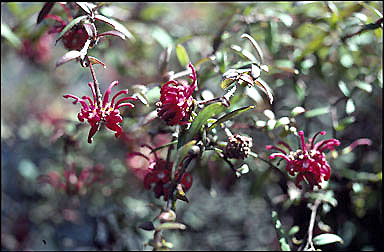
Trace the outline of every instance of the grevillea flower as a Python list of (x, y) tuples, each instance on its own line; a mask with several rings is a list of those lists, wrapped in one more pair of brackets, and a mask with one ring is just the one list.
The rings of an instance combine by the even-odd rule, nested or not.
[[(144, 189), (150, 190), (154, 185), (153, 189), (155, 193), (156, 199), (162, 196), (166, 202), (168, 199), (169, 191), (171, 183), (171, 171), (173, 164), (172, 162), (167, 163), (164, 159), (158, 157), (154, 151), (155, 160), (149, 158), (143, 154), (139, 152), (134, 152), (130, 155), (138, 155), (144, 157), (149, 163), (147, 172), (144, 178)], [(188, 191), (192, 184), (192, 176), (189, 172), (184, 172), (181, 178), (179, 183), (182, 187), (184, 192)], [(179, 171), (177, 170), (175, 174), (175, 180), (177, 180), (179, 176)], [(144, 146), (153, 149), (147, 145)]]
[[(87, 32), (83, 26), (79, 24), (75, 25), (68, 31), (63, 35), (62, 40), (64, 47), (69, 50), (81, 50), (86, 42), (88, 38), (88, 34)], [(48, 32), (49, 34), (54, 33), (60, 33), (67, 26), (69, 22), (64, 20), (60, 17), (56, 15), (49, 14), (45, 17), (54, 20), (58, 23), (54, 27), (50, 28)], [(72, 19), (70, 16), (68, 18)]]
[(78, 174), (75, 169), (75, 165), (73, 163), (69, 168), (64, 170), (63, 176), (59, 175), (59, 173), (55, 171), (52, 171), (47, 174), (39, 176), (38, 179), (40, 183), (47, 183), (57, 189), (62, 189), (69, 195), (80, 193), (82, 194), (86, 192), (85, 189), (94, 183), (101, 180), (103, 176), (103, 166), (99, 165), (82, 169), (80, 173)]
[(293, 152), (288, 144), (282, 141), (278, 142), (278, 144), (282, 145), (288, 149), (289, 153), (279, 147), (269, 145), (265, 146), (268, 150), (275, 149), (282, 153), (274, 153), (269, 156), (270, 159), (280, 157), (287, 161), (286, 169), (290, 175), (294, 176), (297, 172), (296, 183), (296, 187), (303, 188), (299, 184), (302, 180), (306, 181), (311, 186), (311, 190), (316, 185), (320, 190), (322, 179), (327, 181), (330, 177), (331, 173), (331, 169), (326, 159), (324, 152), (327, 149), (333, 150), (335, 145), (336, 146), (340, 145), (340, 142), (336, 139), (323, 140), (315, 144), (315, 138), (319, 135), (325, 135), (326, 131), (321, 131), (315, 134), (313, 138), (309, 140), (309, 144), (305, 143), (303, 131), (299, 131), (299, 134), (301, 142), (301, 148)]
[(224, 148), (224, 153), (228, 158), (243, 159), (247, 158), (249, 153), (252, 146), (252, 138), (251, 138), (237, 134), (233, 135), (231, 135), (225, 149)]
[[(93, 100), (87, 96), (83, 96), (82, 98), (69, 94), (62, 96), (65, 98), (72, 98), (75, 100), (73, 104), (80, 102), (82, 106), (81, 110), (78, 114), (79, 121), (83, 122), (86, 118), (91, 127), (88, 137), (88, 143), (92, 143), (92, 138), (95, 134), (99, 128), (101, 121), (105, 122), (105, 126), (111, 130), (116, 132), (114, 136), (119, 137), (122, 132), (122, 127), (118, 124), (122, 122), (122, 118), (120, 114), (119, 107), (127, 106), (133, 109), (134, 105), (130, 103), (121, 103), (128, 100), (137, 100), (137, 98), (131, 97), (126, 97), (119, 99), (115, 104), (115, 100), (119, 95), (128, 93), (128, 89), (122, 90), (115, 94), (109, 103), (109, 97), (111, 90), (114, 86), (118, 85), (118, 81), (113, 81), (110, 85), (106, 91), (100, 108), (97, 101), (94, 85), (90, 82), (88, 84), (91, 89), (93, 96)], [(87, 103), (88, 100), (89, 106)]]
[(193, 81), (191, 85), (186, 84), (172, 80), (169, 81), (162, 86), (161, 91), (160, 101), (156, 104), (158, 108), (157, 110), (158, 116), (164, 120), (168, 125), (183, 125), (188, 124), (192, 111), (193, 99), (192, 94), (197, 86), (197, 81), (195, 69), (191, 63), (189, 63), (189, 67), (191, 68), (192, 74), (189, 76)]

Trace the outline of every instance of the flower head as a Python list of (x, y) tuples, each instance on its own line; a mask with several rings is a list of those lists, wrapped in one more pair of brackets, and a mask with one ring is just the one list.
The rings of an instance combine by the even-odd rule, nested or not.
[[(85, 44), (88, 39), (88, 34), (84, 27), (82, 25), (76, 24), (68, 31), (63, 35), (62, 40), (64, 47), (69, 50), (81, 50)], [(54, 33), (58, 33), (62, 32), (64, 28), (68, 25), (69, 22), (64, 20), (60, 17), (56, 15), (49, 14), (45, 17), (47, 18), (55, 20), (57, 23), (54, 27), (50, 28), (48, 32), (49, 34)]]
[(309, 140), (308, 144), (305, 143), (303, 131), (299, 131), (299, 134), (301, 142), (301, 149), (293, 151), (287, 143), (280, 141), (278, 144), (282, 145), (288, 149), (289, 153), (279, 147), (268, 145), (265, 147), (269, 150), (274, 149), (280, 151), (280, 153), (274, 153), (269, 156), (270, 159), (280, 157), (287, 161), (286, 169), (290, 175), (294, 176), (297, 172), (296, 183), (297, 187), (302, 188), (299, 184), (302, 180), (306, 181), (311, 186), (312, 190), (314, 186), (321, 188), (322, 179), (327, 180), (330, 178), (331, 173), (331, 169), (326, 159), (324, 152), (327, 148), (331, 150), (336, 146), (340, 145), (340, 142), (336, 139), (323, 140), (315, 144), (316, 137), (320, 134), (325, 135), (326, 131), (321, 131), (315, 134), (313, 138)]
[[(152, 186), (155, 193), (156, 198), (163, 196), (164, 200), (168, 200), (169, 191), (169, 187), (171, 183), (171, 171), (173, 164), (172, 162), (167, 163), (164, 159), (158, 157), (154, 151), (154, 155), (155, 159), (151, 159), (139, 152), (135, 152), (130, 155), (138, 155), (143, 157), (149, 161), (148, 169), (146, 174), (144, 178), (144, 189), (150, 190)], [(181, 178), (179, 183), (182, 187), (185, 192), (188, 191), (192, 184), (192, 176), (189, 172), (184, 172)], [(177, 180), (179, 176), (179, 171), (176, 171), (175, 176), (175, 180)], [(152, 148), (146, 145), (145, 145), (147, 148)]]
[(79, 174), (76, 172), (74, 163), (69, 168), (64, 170), (63, 176), (60, 176), (58, 172), (52, 171), (47, 174), (39, 176), (38, 179), (40, 183), (47, 183), (57, 189), (62, 189), (69, 195), (80, 193), (82, 194), (86, 193), (86, 188), (96, 182), (101, 180), (103, 172), (103, 165), (97, 165), (93, 167), (89, 167), (81, 170)]
[(225, 154), (228, 158), (243, 159), (247, 158), (249, 153), (252, 146), (252, 138), (251, 138), (237, 134), (236, 135), (232, 135), (229, 137), (229, 141), (224, 151)]
[(193, 81), (191, 85), (186, 84), (173, 80), (169, 81), (162, 86), (161, 91), (160, 101), (156, 104), (158, 108), (157, 110), (158, 116), (164, 120), (169, 125), (177, 125), (175, 124), (183, 125), (188, 124), (191, 115), (193, 102), (192, 92), (196, 89), (197, 85), (196, 73), (193, 65), (189, 62), (189, 67), (191, 68), (192, 74), (189, 76)]
[[(126, 97), (119, 99), (115, 104), (115, 100), (119, 95), (128, 93), (128, 89), (122, 90), (115, 94), (109, 103), (109, 97), (111, 90), (114, 86), (118, 85), (118, 81), (113, 81), (110, 85), (106, 91), (102, 102), (99, 106), (99, 104), (96, 97), (96, 93), (93, 85), (90, 81), (88, 84), (91, 89), (93, 96), (93, 101), (89, 96), (84, 96), (80, 98), (76, 96), (68, 94), (63, 96), (65, 98), (72, 98), (75, 100), (73, 104), (80, 102), (82, 106), (81, 110), (78, 114), (79, 121), (83, 122), (86, 118), (91, 127), (88, 137), (88, 142), (92, 144), (92, 138), (95, 134), (99, 128), (101, 121), (105, 122), (105, 126), (111, 130), (116, 132), (114, 136), (118, 137), (122, 134), (122, 129), (119, 124), (122, 122), (122, 118), (120, 114), (119, 107), (127, 106), (133, 109), (134, 105), (130, 103), (123, 103), (124, 101), (131, 100), (135, 101), (137, 99), (133, 97)], [(88, 100), (89, 104), (86, 104)]]

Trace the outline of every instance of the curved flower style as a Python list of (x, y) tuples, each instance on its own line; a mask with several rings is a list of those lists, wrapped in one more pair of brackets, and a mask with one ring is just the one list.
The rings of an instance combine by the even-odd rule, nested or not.
[[(101, 120), (105, 122), (105, 126), (111, 130), (116, 132), (114, 136), (119, 137), (122, 132), (122, 127), (118, 124), (122, 122), (122, 118), (120, 114), (119, 107), (127, 106), (133, 109), (134, 105), (130, 103), (121, 103), (128, 100), (136, 101), (138, 98), (130, 97), (126, 97), (119, 99), (115, 104), (115, 100), (119, 95), (128, 93), (128, 89), (122, 90), (115, 94), (109, 103), (109, 97), (111, 90), (114, 86), (118, 85), (118, 81), (113, 81), (110, 85), (106, 91), (100, 108), (98, 105), (95, 89), (92, 83), (88, 83), (93, 95), (93, 101), (89, 96), (84, 96), (80, 99), (79, 97), (72, 95), (68, 94), (63, 96), (65, 98), (71, 98), (75, 99), (74, 103), (80, 102), (82, 106), (81, 110), (78, 114), (79, 121), (83, 122), (86, 118), (91, 127), (88, 137), (88, 143), (92, 143), (92, 138), (95, 134), (99, 128)], [(89, 101), (89, 105), (88, 105), (86, 101)]]
[[(150, 162), (148, 168), (147, 173), (144, 178), (144, 188), (148, 190), (154, 185), (153, 189), (155, 193), (156, 198), (163, 196), (164, 200), (167, 201), (169, 193), (169, 188), (171, 181), (171, 169), (174, 163), (170, 162), (167, 166), (167, 162), (163, 159), (157, 157), (156, 153), (154, 153), (155, 160), (150, 159), (142, 153), (138, 152), (134, 152), (129, 155), (138, 155), (144, 158)], [(184, 192), (188, 191), (192, 184), (192, 176), (190, 173), (184, 172), (179, 182), (183, 188)], [(175, 180), (177, 180), (179, 176), (179, 171), (176, 171), (175, 176)], [(153, 149), (146, 145), (145, 146), (151, 149)]]
[(269, 145), (265, 146), (267, 150), (276, 149), (282, 153), (274, 153), (269, 156), (270, 160), (280, 156), (287, 161), (286, 169), (293, 177), (297, 172), (296, 182), (296, 186), (301, 189), (302, 187), (298, 184), (303, 180), (310, 184), (312, 191), (314, 186), (317, 186), (320, 190), (322, 179), (327, 180), (330, 178), (331, 173), (331, 169), (326, 159), (324, 152), (327, 148), (331, 150), (336, 146), (340, 145), (340, 142), (336, 139), (323, 140), (315, 144), (314, 143), (316, 137), (320, 134), (325, 135), (326, 131), (321, 131), (315, 134), (313, 138), (309, 140), (308, 144), (305, 143), (304, 138), (304, 132), (299, 130), (299, 134), (301, 142), (301, 148), (293, 152), (288, 144), (282, 141), (277, 143), (284, 146), (289, 150), (289, 153), (278, 147)]
[(87, 191), (82, 188), (88, 187), (94, 183), (101, 180), (103, 173), (103, 165), (97, 165), (93, 167), (86, 168), (81, 170), (79, 175), (75, 170), (75, 166), (73, 163), (69, 168), (64, 170), (63, 177), (59, 175), (59, 173), (55, 171), (52, 171), (47, 174), (39, 176), (38, 179), (40, 183), (47, 183), (57, 189), (62, 189), (69, 195), (80, 193), (84, 193)]
[(192, 74), (189, 76), (193, 81), (191, 85), (186, 84), (172, 80), (169, 81), (163, 85), (160, 92), (161, 94), (160, 101), (155, 105), (158, 107), (157, 112), (159, 117), (163, 119), (169, 125), (183, 125), (188, 124), (192, 111), (193, 100), (192, 93), (197, 88), (197, 82), (196, 73), (195, 69), (191, 63), (189, 63), (189, 67), (191, 68)]

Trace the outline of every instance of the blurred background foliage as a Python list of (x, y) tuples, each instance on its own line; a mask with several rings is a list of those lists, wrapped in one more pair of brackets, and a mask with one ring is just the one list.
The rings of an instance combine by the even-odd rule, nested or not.
[[(337, 233), (345, 242), (318, 247), (322, 249), (350, 250), (378, 250), (383, 248), (382, 233), (382, 38), (382, 24), (373, 29), (375, 23), (382, 18), (383, 9), (382, 2), (286, 2), (158, 3), (103, 3), (100, 14), (119, 20), (132, 34), (134, 39), (121, 40), (114, 37), (102, 40), (89, 54), (104, 61), (108, 68), (94, 67), (103, 92), (113, 80), (119, 80), (119, 89), (128, 88), (131, 94), (141, 89), (148, 99), (148, 106), (137, 103), (134, 110), (124, 110), (123, 138), (117, 139), (105, 128), (95, 136), (94, 144), (87, 144), (88, 125), (78, 123), (76, 116), (80, 109), (61, 97), (65, 94), (90, 95), (87, 83), (92, 80), (89, 71), (72, 61), (55, 69), (55, 62), (66, 52), (60, 41), (55, 47), (55, 34), (47, 35), (46, 30), (55, 24), (51, 19), (35, 25), (42, 3), (1, 3), (1, 106), (2, 250), (128, 249), (132, 250), (151, 249), (143, 246), (154, 234), (137, 228), (142, 222), (153, 220), (164, 201), (154, 198), (153, 192), (144, 190), (141, 173), (149, 165), (141, 157), (130, 158), (127, 154), (134, 151), (148, 152), (141, 144), (159, 147), (171, 141), (171, 129), (157, 118), (151, 120), (165, 72), (161, 65), (166, 54), (170, 52), (166, 70), (177, 73), (186, 70), (178, 61), (176, 46), (183, 45), (191, 62), (198, 67), (198, 91), (194, 94), (198, 100), (221, 96), (225, 93), (220, 87), (223, 72), (231, 68), (246, 68), (257, 57), (249, 41), (239, 38), (244, 32), (249, 34), (260, 44), (269, 73), (262, 73), (261, 78), (273, 92), (274, 103), (270, 106), (263, 93), (254, 88), (242, 88), (231, 99), (231, 110), (254, 103), (257, 107), (226, 123), (233, 133), (247, 134), (253, 138), (252, 150), (267, 160), (266, 144), (276, 144), (280, 138), (296, 145), (291, 128), (303, 129), (308, 138), (321, 129), (327, 131), (327, 136), (339, 139), (342, 145), (328, 159), (332, 168), (332, 176), (323, 194), (328, 197), (319, 208), (314, 234)], [(280, 249), (278, 237), (271, 214), (271, 208), (276, 210), (286, 232), (295, 227), (288, 242), (292, 249), (298, 248), (294, 242), (305, 238), (310, 216), (307, 204), (320, 195), (296, 190), (282, 163), (277, 165), (282, 173), (273, 172), (266, 163), (251, 157), (235, 165), (248, 164), (250, 171), (237, 179), (226, 163), (213, 153), (205, 152), (200, 161), (192, 163), (193, 184), (187, 195), (190, 203), (178, 202), (177, 219), (189, 227), (184, 231), (166, 231), (165, 235), (177, 250), (271, 250)], [(38, 176), (54, 171), (62, 174), (70, 163), (75, 163), (78, 170), (99, 164), (104, 166), (103, 180), (74, 195), (70, 195), (47, 184), (38, 183)], [(352, 151), (340, 151), (360, 137), (372, 140), (371, 146), (360, 146)], [(51, 13), (65, 16), (59, 5), (55, 5)], [(215, 130), (219, 138), (225, 141), (225, 135), (219, 127)], [(100, 32), (107, 29), (103, 24), (97, 24)], [(163, 149), (157, 153), (163, 158), (166, 154)]]

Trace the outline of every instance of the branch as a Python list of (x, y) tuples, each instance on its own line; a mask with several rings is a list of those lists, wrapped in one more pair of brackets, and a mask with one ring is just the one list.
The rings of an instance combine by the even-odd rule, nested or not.
[(370, 30), (374, 30), (380, 28), (382, 28), (381, 24), (383, 23), (383, 18), (381, 18), (374, 23), (367, 24), (362, 27), (361, 29), (354, 33), (346, 35), (347, 36), (342, 37), (342, 41), (345, 43), (346, 40), (356, 35), (358, 35), (366, 31)]
[(313, 205), (310, 207), (311, 211), (310, 223), (308, 229), (308, 235), (307, 242), (303, 250), (309, 250), (309, 249), (314, 251), (315, 249), (312, 241), (313, 235), (313, 230), (316, 217), (317, 208), (318, 208), (321, 202), (321, 200), (320, 199), (316, 199)]

